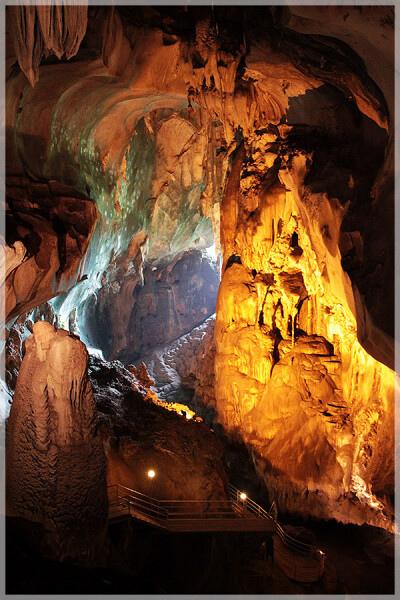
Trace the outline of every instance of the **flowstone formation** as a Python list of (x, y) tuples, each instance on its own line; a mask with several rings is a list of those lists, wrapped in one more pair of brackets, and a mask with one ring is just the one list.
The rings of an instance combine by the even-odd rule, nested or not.
[(6, 480), (6, 508), (8, 516), (18, 517), (43, 525), (43, 537), (40, 544), (44, 552), (61, 559), (68, 557), (80, 558), (104, 542), (108, 514), (106, 480), (106, 460), (99, 429), (98, 417), (92, 389), (87, 373), (88, 355), (85, 347), (76, 337), (63, 330), (55, 330), (51, 324), (41, 321), (34, 325), (32, 334), (25, 342), (25, 355), (20, 369), (7, 427)]
[[(288, 10), (251, 8), (243, 19), (242, 9), (231, 7), (181, 9), (105, 8), (89, 8), (86, 35), (75, 58), (70, 62), (43, 59), (39, 69), (39, 78), (33, 89), (16, 65), (20, 52), (8, 34), (7, 91), (7, 126), (14, 135), (7, 136), (7, 174), (30, 202), (43, 212), (43, 194), (36, 186), (51, 179), (74, 187), (83, 195), (94, 199), (100, 213), (80, 279), (88, 278), (65, 298), (57, 298), (56, 307), (65, 322), (71, 311), (101, 286), (101, 277), (115, 256), (125, 253), (132, 237), (143, 229), (149, 234), (149, 259), (173, 255), (188, 248), (219, 246), (220, 205), (229, 158), (242, 138), (259, 142), (260, 160), (274, 161), (268, 150), (271, 129), (284, 123), (293, 98), (305, 98), (307, 91), (330, 85), (350, 101), (354, 113), (364, 114), (390, 135), (391, 87), (385, 79), (384, 96), (365, 68), (377, 62), (377, 53), (388, 71), (393, 33), (389, 9), (363, 9), (356, 19), (366, 22), (364, 36), (357, 28), (357, 41), (363, 60), (341, 40), (292, 30)], [(377, 193), (380, 206), (387, 205), (391, 168), (389, 151)], [(379, 50), (372, 59), (366, 51), (375, 22), (379, 22)], [(342, 29), (350, 39), (355, 10), (342, 12)], [(315, 108), (306, 101), (301, 123), (308, 124)], [(367, 290), (363, 290), (373, 314), (382, 311)], [(371, 269), (382, 263), (383, 277), (390, 273), (390, 263), (372, 261)], [(338, 103), (329, 106), (329, 118), (338, 113)], [(74, 279), (52, 293), (65, 291), (76, 283)], [(387, 213), (378, 208), (376, 217), (381, 223)], [(54, 26), (49, 31), (56, 31), (60, 14), (54, 14)], [(56, 47), (45, 29), (49, 48)], [(371, 226), (364, 234), (377, 238)], [(21, 232), (10, 243), (23, 241)], [(363, 281), (363, 272), (354, 275)], [(66, 17), (65, 30), (71, 26)]]
[[(392, 528), (394, 389), (393, 358), (394, 269), (393, 194), (394, 119), (393, 66), (394, 15), (392, 7), (118, 7), (88, 7), (86, 35), (82, 38), (86, 12), (38, 12), (16, 8), (9, 15), (7, 41), (7, 214), (11, 225), (5, 246), (8, 328), (21, 313), (50, 298), (59, 323), (78, 326), (82, 340), (103, 348), (107, 356), (134, 361), (168, 343), (173, 354), (179, 338), (212, 314), (211, 288), (222, 265), (215, 324), (215, 389), (205, 391), (205, 401), (214, 407), (227, 433), (238, 437), (251, 447), (258, 470), (282, 510)], [(27, 47), (13, 41), (17, 14), (26, 30)], [(223, 251), (214, 270), (208, 268), (204, 250)], [(193, 375), (206, 388), (214, 384), (201, 372)], [(201, 286), (189, 269), (202, 271)], [(189, 367), (179, 378), (193, 378)], [(48, 53), (67, 56), (61, 63)]]
[[(341, 265), (340, 229), (345, 209), (340, 193), (335, 198), (326, 192), (315, 192), (321, 182), (312, 171), (313, 157), (305, 153), (299, 142), (291, 146), (290, 139), (280, 145), (284, 150), (271, 168), (262, 173), (257, 162), (251, 160), (251, 148), (243, 146), (236, 155), (222, 204), (221, 229), (224, 264), (216, 311), (216, 403), (219, 419), (229, 431), (235, 432), (250, 445), (259, 473), (265, 480), (273, 498), (286, 510), (361, 524), (367, 522), (392, 529), (392, 498), (394, 479), (394, 373), (367, 353), (357, 339), (357, 292)], [(349, 180), (349, 185), (357, 195), (357, 187)]]

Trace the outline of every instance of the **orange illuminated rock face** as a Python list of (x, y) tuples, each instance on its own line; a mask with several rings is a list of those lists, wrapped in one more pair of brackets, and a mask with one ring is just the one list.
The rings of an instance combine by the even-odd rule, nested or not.
[[(393, 147), (392, 114), (393, 22), (390, 7), (354, 9), (328, 7), (326, 13), (303, 8), (303, 21), (294, 8), (276, 12), (252, 6), (243, 17), (242, 8), (208, 10), (171, 8), (169, 15), (139, 8), (89, 9), (85, 42), (71, 63), (45, 59), (37, 70), (27, 67), (28, 46), (21, 55), (21, 48), (11, 35), (16, 23), (14, 10), (9, 13), (7, 43), (7, 174), (12, 178), (28, 177), (40, 187), (50, 179), (72, 186), (95, 200), (102, 220), (86, 272), (92, 287), (100, 287), (93, 273), (103, 272), (111, 260), (109, 254), (124, 252), (135, 233), (145, 229), (149, 236), (149, 257), (173, 254), (199, 244), (206, 248), (213, 234), (219, 250), (220, 203), (228, 162), (241, 136), (252, 146), (252, 161), (240, 183), (241, 194), (254, 181), (255, 171), (264, 172), (273, 165), (279, 153), (279, 140), (290, 122), (300, 126), (299, 133), (305, 140), (311, 128), (321, 131), (321, 125), (342, 121), (345, 130), (364, 115), (386, 135), (387, 153), (371, 157), (373, 164), (382, 168), (372, 193), (375, 228), (364, 218), (359, 199), (349, 210), (340, 245), (347, 246), (347, 266), (372, 315), (372, 322), (358, 323), (358, 331), (367, 350), (377, 358), (377, 346), (383, 347), (374, 326), (384, 329), (386, 313), (372, 290), (378, 282), (390, 280), (394, 265), (379, 233), (381, 227), (391, 228), (391, 192)], [(76, 253), (85, 254), (91, 235), (82, 236), (70, 229), (65, 239), (51, 224), (34, 223), (34, 229), (42, 230), (43, 246), (38, 266), (27, 260), (19, 271), (30, 284), (9, 292), (12, 317), (74, 286), (80, 266)], [(66, 11), (64, 24), (67, 41), (63, 47), (59, 25), (62, 12), (46, 17), (41, 36), (36, 39), (32, 24), (35, 10), (21, 9), (33, 47), (42, 37), (48, 50), (69, 57), (78, 49), (86, 23), (86, 13), (83, 6), (81, 15)], [(361, 131), (353, 142), (365, 174), (372, 172), (370, 151), (357, 144), (363, 136), (377, 137), (376, 130)], [(29, 199), (41, 215), (48, 203), (46, 189)], [(329, 160), (312, 142), (308, 150), (320, 156), (329, 179)], [(333, 89), (352, 105), (344, 112), (342, 102), (326, 93)], [(362, 267), (353, 256), (362, 246), (353, 240), (364, 241)], [(347, 178), (356, 189), (360, 175), (348, 169)], [(101, 249), (107, 257), (102, 264), (93, 264)], [(62, 246), (68, 269), (63, 271), (63, 256), (58, 256), (57, 245)], [(15, 67), (17, 59), (35, 87)], [(320, 90), (325, 101), (317, 106), (313, 99)], [(222, 223), (222, 236), (228, 236), (229, 223)], [(364, 199), (369, 197), (373, 181), (363, 191)], [(252, 211), (253, 198), (247, 194), (247, 210)], [(223, 220), (235, 218), (224, 207)], [(24, 230), (12, 242), (23, 242)], [(342, 148), (349, 147), (349, 139), (342, 138)], [(349, 158), (343, 154), (341, 163), (345, 168)], [(90, 216), (87, 229), (92, 233), (93, 220)], [(31, 298), (30, 288), (37, 287), (38, 293)], [(297, 121), (290, 118), (297, 105)], [(54, 278), (62, 278), (62, 285), (54, 285)], [(322, 128), (330, 142), (330, 130)], [(367, 285), (368, 274), (374, 277)]]
[[(251, 448), (260, 475), (264, 477), (271, 494), (285, 510), (358, 523), (368, 522), (391, 528), (390, 502), (384, 502), (393, 491), (394, 455), (394, 372), (367, 354), (358, 341), (356, 307), (351, 281), (342, 268), (338, 240), (344, 209), (339, 201), (323, 193), (313, 194), (305, 182), (312, 159), (297, 153), (291, 156), (283, 169), (277, 170), (269, 187), (254, 186), (241, 192), (240, 187), (227, 203), (223, 199), (221, 221), (226, 226), (221, 235), (224, 253), (224, 268), (217, 303), (215, 332), (216, 348), (216, 403), (220, 422), (230, 431), (242, 437)], [(236, 164), (232, 167), (231, 176), (242, 182), (245, 162), (240, 173)], [(248, 209), (250, 195), (253, 210)], [(225, 189), (230, 193), (229, 181)]]
[(39, 321), (33, 326), (33, 334), (25, 341), (26, 353), (21, 366), (8, 422), (7, 433), (6, 481), (7, 485), (7, 514), (41, 524), (44, 528), (43, 544), (61, 559), (67, 556), (81, 556), (89, 549), (103, 542), (108, 514), (106, 480), (106, 459), (98, 429), (97, 412), (87, 371), (88, 357), (85, 346), (74, 336), (63, 330), (55, 330), (50, 323)]
[[(65, 322), (78, 305), (87, 311), (103, 295), (102, 280), (108, 287), (101, 336), (109, 329), (110, 355), (133, 359), (153, 346), (135, 348), (134, 354), (125, 353), (139, 327), (132, 310), (134, 288), (146, 292), (142, 277), (158, 260), (166, 263), (167, 284), (180, 251), (222, 246), (223, 262), (215, 329), (215, 404), (221, 423), (251, 446), (257, 468), (282, 508), (324, 517), (391, 527), (389, 498), (393, 492), (393, 312), (393, 60), (393, 11), (391, 7), (237, 7), (148, 9), (128, 7), (90, 8), (86, 36), (73, 62), (42, 61), (11, 40), (16, 21), (9, 22), (7, 60), (7, 134), (8, 214), (15, 233), (5, 246), (7, 311), (11, 320), (40, 303), (75, 286), (64, 302), (58, 297), (58, 310)], [(67, 55), (78, 49), (86, 22), (86, 11), (63, 21), (70, 34)], [(153, 291), (144, 300), (141, 339), (147, 340), (145, 323), (160, 313)], [(166, 326), (156, 324), (157, 343), (167, 343), (190, 328), (170, 320), (172, 335), (164, 336)], [(62, 54), (59, 35), (47, 19), (44, 39), (48, 48)], [(188, 313), (192, 305), (181, 300), (170, 303), (175, 313)], [(34, 49), (31, 9), (22, 9)], [(154, 270), (146, 275), (148, 282), (165, 283)], [(207, 390), (207, 402), (214, 405), (213, 394)], [(135, 266), (137, 272), (131, 279), (125, 275)]]

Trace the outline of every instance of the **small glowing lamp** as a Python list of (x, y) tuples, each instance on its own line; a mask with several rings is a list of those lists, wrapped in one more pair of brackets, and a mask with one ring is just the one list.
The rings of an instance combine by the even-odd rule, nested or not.
[(242, 492), (240, 495), (240, 499), (243, 501), (246, 500), (247, 496), (246, 493)]
[(147, 474), (150, 479), (153, 479), (154, 478), (156, 473), (155, 472), (155, 471), (151, 469), (152, 470), (149, 470)]

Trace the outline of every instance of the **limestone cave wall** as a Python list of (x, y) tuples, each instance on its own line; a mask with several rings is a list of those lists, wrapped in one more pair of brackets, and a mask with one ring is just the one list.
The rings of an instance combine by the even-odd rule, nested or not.
[[(7, 8), (7, 192), (6, 196), (7, 234), (3, 244), (5, 323), (3, 342), (16, 319), (49, 299), (60, 326), (72, 323), (85, 343), (102, 349), (107, 357), (128, 362), (157, 351), (198, 326), (213, 313), (217, 288), (215, 342), (207, 338), (207, 375), (201, 362), (182, 370), (181, 380), (201, 381), (198, 397), (211, 406), (227, 434), (246, 441), (259, 474), (282, 510), (392, 528), (394, 449), (394, 380), (393, 364), (394, 274), (393, 184), (394, 157), (394, 16), (392, 7), (118, 7), (46, 11), (35, 7)], [(215, 252), (214, 263), (205, 255)]]

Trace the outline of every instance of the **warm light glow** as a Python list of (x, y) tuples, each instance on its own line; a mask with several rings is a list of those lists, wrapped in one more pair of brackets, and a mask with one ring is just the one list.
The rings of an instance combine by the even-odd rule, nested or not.
[(150, 479), (154, 478), (156, 473), (155, 472), (155, 471), (151, 469), (152, 470), (149, 470), (147, 474)]
[(242, 492), (240, 495), (240, 499), (243, 501), (246, 500), (247, 496), (246, 494)]
[(196, 414), (195, 412), (185, 405), (180, 403), (166, 402), (162, 401), (158, 399), (154, 392), (149, 399), (155, 404), (169, 411), (174, 412), (183, 416), (184, 412), (186, 415), (186, 419), (189, 420), (194, 418)]

